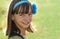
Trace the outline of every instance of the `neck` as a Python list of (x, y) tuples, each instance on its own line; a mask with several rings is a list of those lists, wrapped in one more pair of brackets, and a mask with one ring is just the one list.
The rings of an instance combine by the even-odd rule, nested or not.
[(23, 36), (27, 35), (26, 34), (26, 30), (25, 29), (20, 27), (20, 29), (21, 33), (19, 33)]
[(21, 35), (26, 39), (26, 30), (25, 29), (20, 27), (20, 31), (21, 31), (20, 35)]

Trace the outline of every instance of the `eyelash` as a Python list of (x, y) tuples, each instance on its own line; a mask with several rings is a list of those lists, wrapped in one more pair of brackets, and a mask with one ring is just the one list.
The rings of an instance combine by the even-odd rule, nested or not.
[(33, 14), (28, 14), (31, 15)]

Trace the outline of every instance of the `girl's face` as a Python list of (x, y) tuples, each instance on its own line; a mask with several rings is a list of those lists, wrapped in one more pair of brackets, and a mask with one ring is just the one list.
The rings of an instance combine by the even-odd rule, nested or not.
[(30, 9), (29, 12), (30, 13), (24, 14), (18, 14), (20, 13), (16, 14), (16, 12), (13, 16), (12, 14), (12, 19), (15, 23), (16, 24), (21, 27), (24, 28), (28, 28), (30, 24), (32, 19), (32, 14)]

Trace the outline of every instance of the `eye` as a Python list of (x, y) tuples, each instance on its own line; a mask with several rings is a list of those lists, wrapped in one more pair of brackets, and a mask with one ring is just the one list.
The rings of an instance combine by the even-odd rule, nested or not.
[(31, 13), (27, 14), (30, 16), (33, 14)]
[(30, 13), (29, 15), (31, 15)]

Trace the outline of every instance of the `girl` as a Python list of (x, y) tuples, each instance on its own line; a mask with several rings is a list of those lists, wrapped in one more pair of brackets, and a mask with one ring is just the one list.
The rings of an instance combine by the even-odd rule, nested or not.
[(31, 26), (32, 16), (33, 12), (33, 8), (30, 2), (26, 0), (13, 0), (10, 5), (8, 13), (8, 24), (7, 28), (6, 35), (8, 35), (8, 39), (26, 39), (26, 31), (31, 32), (33, 32), (30, 26)]

